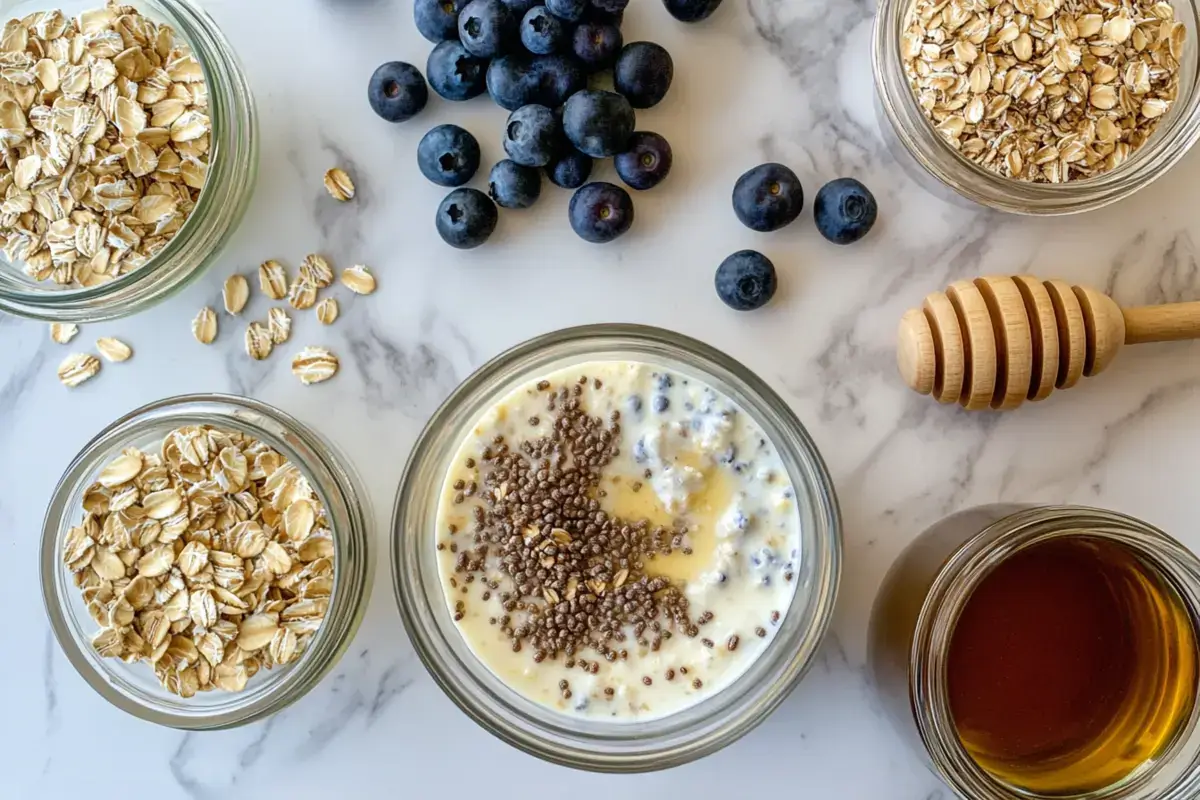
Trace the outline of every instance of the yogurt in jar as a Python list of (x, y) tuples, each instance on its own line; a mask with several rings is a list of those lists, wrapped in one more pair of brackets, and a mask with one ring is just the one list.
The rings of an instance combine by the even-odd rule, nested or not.
[(732, 400), (697, 378), (641, 361), (598, 361), (574, 365), (520, 385), (483, 414), (460, 446), (444, 481), (435, 539), (446, 602), (468, 647), (496, 676), (524, 697), (570, 715), (619, 721), (643, 721), (676, 713), (725, 689), (766, 650), (792, 600), (800, 557), (800, 520), (795, 491), (782, 460), (760, 425)]

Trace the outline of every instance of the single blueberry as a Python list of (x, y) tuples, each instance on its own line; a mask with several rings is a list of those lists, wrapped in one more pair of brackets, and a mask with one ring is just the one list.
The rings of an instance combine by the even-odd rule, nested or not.
[(657, 386), (660, 391), (665, 391), (673, 387), (674, 383), (673, 377), (669, 374), (663, 373), (656, 376), (656, 382)]
[(413, 7), (416, 26), (419, 32), (428, 40), (435, 43), (458, 38), (458, 16), (469, 0), (415, 0)]
[(613, 77), (615, 90), (626, 97), (635, 109), (651, 108), (663, 99), (670, 87), (673, 77), (673, 61), (668, 52), (658, 44), (647, 42), (634, 42), (625, 46), (619, 54), (614, 67)]
[(649, 457), (645, 445), (644, 439), (639, 438), (635, 443), (633, 451), (633, 455), (635, 462), (641, 464), (647, 461)]
[(551, 182), (560, 187), (570, 189), (577, 189), (585, 183), (590, 175), (593, 164), (592, 158), (579, 152), (570, 146), (545, 166), (546, 173)]
[(498, 214), (495, 204), (481, 191), (471, 188), (458, 188), (447, 195), (440, 204), (437, 212), (436, 225), (438, 232), (445, 242), (458, 249), (471, 249), (479, 246), (487, 240), (496, 227)]
[(587, 73), (582, 64), (572, 56), (565, 54), (554, 54), (546, 56), (534, 56), (532, 64), (537, 86), (534, 96), (530, 101), (556, 109), (564, 105), (571, 96), (587, 87), (588, 80)]
[(710, 16), (721, 4), (721, 0), (663, 0), (664, 5), (669, 13), (679, 21), (691, 23), (703, 20)]
[(567, 28), (562, 20), (548, 12), (544, 6), (536, 6), (528, 11), (521, 22), (520, 36), (523, 46), (531, 53), (539, 55), (548, 55), (565, 49), (570, 38)]
[(563, 119), (564, 130), (569, 140), (580, 151), (595, 158), (610, 157), (626, 150), (635, 125), (635, 113), (627, 100), (621, 95), (604, 91), (585, 90), (573, 94), (566, 102)]
[(575, 29), (572, 40), (572, 52), (588, 69), (594, 72), (608, 68), (614, 63), (623, 43), (623, 38), (619, 27), (610, 23), (582, 22)]
[(515, 17), (509, 7), (499, 0), (472, 0), (460, 12), (458, 21), (459, 37), (464, 47), (471, 53), (482, 58), (492, 58), (503, 54), (511, 48), (516, 38), (517, 26), (520, 17)]
[(421, 139), (417, 151), (419, 169), (425, 177), (436, 184), (444, 186), (460, 186), (470, 180), (478, 169), (480, 162), (480, 148), (474, 136), (463, 128), (450, 124), (443, 124), (432, 129)]
[(652, 404), (653, 410), (657, 413), (664, 413), (669, 407), (670, 403), (669, 399), (665, 395), (659, 394), (654, 397)]
[(588, 5), (588, 0), (546, 0), (545, 5), (548, 11), (561, 19), (571, 22), (578, 22), (582, 17)]
[(513, 161), (524, 166), (535, 167), (544, 167), (561, 148), (562, 144), (561, 123), (553, 111), (544, 105), (531, 104), (521, 107), (510, 115), (506, 124), (503, 144), (505, 151)]
[(382, 64), (374, 72), (369, 82), (368, 93), (369, 104), (378, 116), (393, 123), (407, 120), (419, 113), (426, 105), (428, 98), (428, 91), (425, 80), (417, 68), (407, 63), (395, 61)]
[(527, 208), (533, 205), (539, 197), (541, 189), (541, 176), (537, 169), (521, 165), (509, 158), (497, 163), (492, 169), (489, 176), (489, 196), (502, 208), (519, 209)]
[(643, 401), (638, 395), (631, 395), (628, 399), (627, 403), (630, 411), (636, 415), (641, 413), (643, 406)]
[(752, 310), (762, 307), (771, 299), (777, 288), (776, 272), (773, 263), (760, 253), (750, 250), (743, 250), (733, 254), (724, 260), (716, 271), (715, 282), (716, 291), (721, 300), (734, 310)]
[(486, 89), (485, 78), (488, 66), (486, 61), (470, 54), (459, 41), (445, 41), (434, 47), (427, 60), (427, 71), (430, 85), (436, 93), (445, 99), (453, 101), (464, 101), (479, 95)]
[(494, 59), (487, 69), (486, 81), (489, 94), (496, 103), (507, 110), (514, 111), (525, 105), (538, 104), (553, 108), (563, 105), (570, 96), (586, 86), (587, 76), (581, 65), (574, 58), (560, 54), (531, 57), (513, 54)]
[(594, 243), (610, 242), (628, 231), (634, 221), (634, 207), (629, 194), (621, 187), (605, 182), (596, 182), (585, 185), (574, 193), (569, 204), (569, 218), (572, 228), (581, 238)]
[(668, 174), (672, 165), (672, 151), (668, 142), (659, 134), (648, 132), (635, 132), (629, 142), (628, 149), (615, 157), (614, 164), (617, 174), (625, 184), (636, 190), (646, 190), (658, 185)]
[(860, 182), (851, 178), (840, 178), (825, 184), (819, 191), (814, 202), (814, 213), (816, 225), (820, 233), (831, 242), (844, 245), (858, 241), (870, 231), (877, 218), (878, 209), (874, 195)]
[(742, 175), (735, 184), (732, 197), (735, 213), (743, 224), (755, 231), (768, 232), (782, 228), (796, 219), (803, 208), (803, 191), (799, 179), (791, 169), (779, 163), (766, 163), (753, 168)]

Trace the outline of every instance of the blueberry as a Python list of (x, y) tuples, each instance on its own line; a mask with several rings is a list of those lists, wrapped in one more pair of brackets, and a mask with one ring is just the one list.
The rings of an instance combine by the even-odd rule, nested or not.
[(415, 0), (413, 8), (416, 27), (425, 38), (434, 43), (458, 38), (458, 16), (469, 0)]
[(442, 186), (460, 186), (470, 180), (478, 169), (480, 162), (480, 149), (477, 141), (471, 133), (456, 125), (444, 124), (431, 129), (420, 141), (417, 152), (420, 171), (431, 181)]
[(656, 376), (656, 384), (660, 392), (661, 391), (666, 391), (673, 387), (674, 383), (673, 377), (670, 374), (664, 373)]
[(657, 413), (663, 413), (669, 408), (670, 402), (666, 396), (661, 394), (655, 396), (652, 403), (653, 410)]
[(604, 182), (595, 182), (585, 185), (574, 193), (569, 205), (569, 217), (572, 228), (581, 238), (594, 243), (604, 243), (614, 240), (630, 229), (634, 218), (634, 207), (629, 194), (619, 186)]
[(516, 37), (517, 23), (520, 17), (515, 17), (509, 7), (499, 0), (473, 0), (459, 13), (459, 37), (464, 47), (471, 53), (482, 58), (492, 58), (502, 54), (511, 48)]
[(486, 61), (470, 54), (459, 41), (444, 41), (435, 47), (430, 54), (427, 63), (427, 70), (430, 85), (436, 93), (445, 99), (453, 101), (464, 101), (483, 93), (486, 87), (485, 78), (488, 66)]
[(615, 63), (613, 78), (616, 91), (625, 96), (633, 107), (639, 109), (652, 107), (661, 101), (670, 87), (673, 77), (673, 62), (668, 52), (658, 44), (647, 42), (635, 42), (624, 46)]
[(619, 27), (610, 23), (582, 22), (575, 29), (572, 40), (572, 52), (587, 68), (594, 72), (608, 68), (614, 63), (623, 43), (623, 38)]
[(417, 68), (404, 62), (393, 61), (385, 63), (377, 68), (370, 79), (368, 90), (368, 98), (372, 108), (381, 118), (393, 122), (406, 121), (418, 113), (427, 105), (428, 91), (425, 80)]
[(640, 464), (647, 463), (649, 456), (646, 450), (645, 440), (640, 438), (634, 443), (633, 453), (633, 457), (636, 463)]
[(541, 189), (541, 175), (536, 169), (521, 165), (509, 158), (496, 164), (492, 169), (489, 176), (489, 196), (501, 207), (513, 209), (521, 209), (531, 207), (539, 197)]
[(588, 0), (546, 0), (545, 6), (550, 13), (560, 18), (569, 22), (576, 22), (580, 20), (588, 6)]
[(586, 86), (587, 76), (579, 63), (573, 58), (563, 55), (536, 56), (532, 58), (522, 55), (507, 55), (493, 60), (487, 70), (487, 89), (493, 100), (502, 107), (512, 112), (527, 104), (538, 104), (553, 108), (563, 105), (569, 97)]
[(735, 185), (732, 198), (735, 212), (743, 224), (756, 231), (763, 232), (773, 231), (788, 225), (797, 218), (803, 207), (803, 192), (799, 179), (791, 169), (779, 163), (766, 163), (749, 170), (740, 177)]
[(585, 154), (597, 158), (610, 157), (626, 150), (635, 125), (635, 113), (627, 100), (621, 95), (604, 91), (585, 90), (576, 93), (567, 100), (563, 118), (564, 132), (576, 148)]
[(672, 151), (668, 142), (659, 134), (647, 132), (635, 132), (629, 141), (628, 150), (616, 156), (614, 162), (616, 172), (624, 183), (634, 189), (643, 190), (652, 188), (660, 183), (669, 173), (672, 163)]
[(511, 113), (506, 124), (503, 144), (505, 151), (512, 160), (524, 166), (539, 167), (546, 165), (561, 148), (561, 123), (553, 111), (545, 106), (530, 103)]
[(760, 253), (750, 250), (743, 250), (733, 254), (724, 260), (716, 271), (715, 284), (717, 293), (722, 301), (731, 308), (741, 311), (757, 309), (766, 304), (773, 296), (777, 287), (776, 273), (773, 263)]
[(814, 203), (814, 215), (817, 228), (824, 237), (834, 243), (844, 245), (856, 242), (868, 233), (876, 221), (878, 210), (876, 201), (871, 192), (859, 181), (849, 178), (840, 178), (827, 183), (819, 190)]
[(496, 227), (498, 214), (496, 207), (490, 198), (480, 191), (472, 188), (459, 188), (448, 194), (439, 205), (436, 221), (436, 226), (439, 234), (446, 243), (458, 249), (469, 249), (477, 247), (487, 240)]
[(638, 395), (631, 395), (628, 399), (628, 406), (631, 412), (636, 415), (640, 415), (643, 407), (643, 401)]
[(685, 22), (696, 22), (707, 18), (717, 9), (722, 0), (663, 0), (664, 5), (669, 13), (678, 20)]
[(549, 13), (544, 6), (538, 6), (531, 9), (523, 18), (520, 29), (520, 38), (525, 49), (534, 54), (547, 55), (564, 50), (569, 40), (569, 34), (566, 26), (561, 19)]
[(573, 148), (567, 148), (567, 152), (561, 154), (555, 158), (545, 167), (547, 176), (551, 182), (560, 187), (570, 189), (577, 189), (585, 183), (590, 175), (593, 163), (590, 157), (579, 152)]

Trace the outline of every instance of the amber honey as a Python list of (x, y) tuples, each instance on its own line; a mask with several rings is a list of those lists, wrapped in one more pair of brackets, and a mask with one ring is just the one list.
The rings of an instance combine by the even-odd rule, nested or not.
[(1023, 549), (995, 566), (972, 591), (953, 629), (947, 659), (948, 700), (959, 739), (975, 762), (999, 781), (1035, 795), (1075, 795), (1114, 786), (1162, 753), (1174, 740), (1191, 715), (1197, 688), (1197, 635), (1185, 602), (1161, 574), (1124, 545), (1102, 538), (1076, 535), (1049, 540)]

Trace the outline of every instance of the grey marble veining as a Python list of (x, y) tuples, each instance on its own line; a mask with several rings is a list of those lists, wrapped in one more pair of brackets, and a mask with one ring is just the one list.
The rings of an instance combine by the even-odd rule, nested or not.
[[(929, 523), (961, 507), (994, 500), (1093, 503), (1141, 516), (1196, 546), (1193, 468), (1200, 448), (1200, 345), (1182, 343), (1128, 349), (1108, 373), (1013, 415), (969, 415), (909, 394), (895, 375), (892, 334), (903, 310), (958, 277), (1026, 271), (1100, 286), (1127, 305), (1199, 298), (1195, 209), (1200, 162), (1196, 154), (1134, 199), (1084, 217), (1043, 221), (1004, 217), (927, 195), (892, 159), (879, 136), (872, 100), (869, 0), (729, 0), (708, 24), (688, 27), (672, 21), (656, 0), (633, 0), (625, 37), (659, 40), (676, 58), (676, 85), (662, 106), (639, 114), (639, 127), (664, 134), (675, 147), (675, 170), (663, 187), (638, 197), (635, 229), (619, 242), (599, 248), (576, 239), (565, 222), (568, 194), (548, 185), (534, 210), (503, 214), (494, 241), (475, 253), (454, 252), (437, 240), (432, 217), (442, 193), (415, 170), (415, 143), (433, 123), (457, 121), (480, 137), (486, 167), (499, 158), (503, 112), (482, 100), (456, 106), (433, 98), (422, 117), (397, 127), (378, 121), (365, 105), (365, 81), (378, 62), (399, 58), (422, 65), (431, 46), (419, 38), (403, 0), (203, 0), (236, 46), (257, 95), (264, 143), (257, 195), (221, 264), (171, 301), (131, 319), (83, 327), (76, 347), (112, 334), (132, 343), (137, 355), (71, 393), (58, 384), (53, 369), (70, 349), (51, 343), (44, 325), (0, 317), (0, 558), (5, 565), (0, 683), (6, 722), (0, 729), (0, 798), (123, 798), (142, 790), (162, 799), (329, 798), (354, 787), (361, 797), (435, 797), (452, 791), (507, 800), (558, 787), (580, 797), (740, 797), (748, 785), (762, 795), (847, 800), (952, 800), (888, 728), (864, 680), (866, 622), (876, 587), (899, 550)], [(471, 370), (512, 343), (563, 326), (602, 320), (658, 324), (704, 339), (744, 361), (785, 396), (819, 443), (837, 484), (845, 518), (846, 568), (833, 630), (808, 676), (784, 706), (745, 739), (717, 755), (677, 770), (633, 777), (591, 776), (545, 765), (496, 741), (456, 710), (425, 673), (400, 626), (384, 553), (392, 498), (409, 448), (427, 417)], [(345, 451), (363, 476), (377, 521), (378, 571), (366, 620), (338, 668), (306, 698), (268, 721), (236, 730), (201, 734), (156, 729), (112, 709), (76, 675), (53, 641), (40, 608), (36, 547), (45, 503), (70, 457), (103, 425), (141, 403), (191, 390), (240, 392), (266, 400), (318, 427)], [(373, 267), (381, 289), (366, 299), (341, 293), (342, 315), (332, 328), (297, 314), (291, 343), (263, 364), (244, 357), (241, 325), (222, 314), (218, 343), (206, 349), (191, 340), (190, 321), (202, 304), (217, 306), (224, 276), (276, 257), (293, 268), (312, 251)], [(824, 180), (854, 174), (874, 189), (883, 208), (876, 233), (852, 248), (829, 246), (814, 232), (810, 217), (772, 236), (749, 233), (729, 211), (729, 190), (738, 173), (767, 158), (792, 164), (812, 196)], [(781, 269), (781, 294), (766, 312), (730, 313), (713, 297), (712, 273), (721, 256), (744, 247), (761, 248)], [(326, 385), (304, 388), (289, 373), (287, 355), (305, 344), (327, 344), (342, 357), (342, 373)], [(359, 190), (354, 204), (333, 204), (320, 178), (335, 163), (351, 171)], [(264, 317), (268, 304), (254, 291), (247, 318)]]

